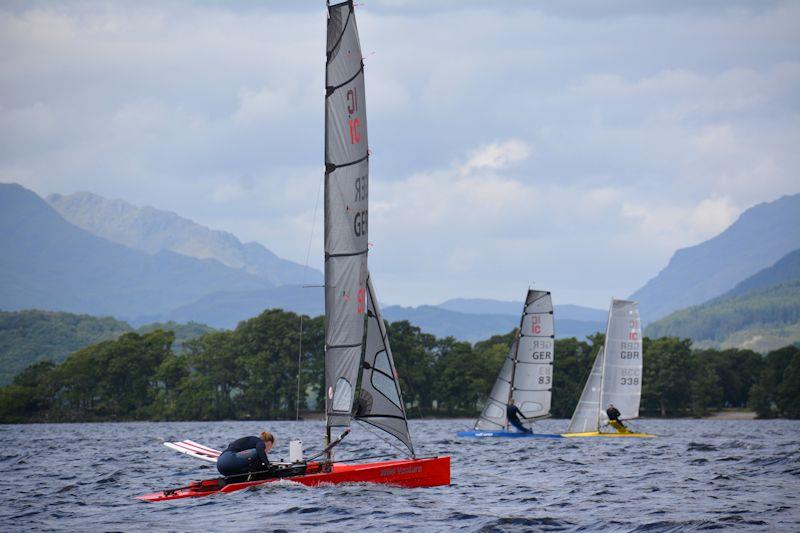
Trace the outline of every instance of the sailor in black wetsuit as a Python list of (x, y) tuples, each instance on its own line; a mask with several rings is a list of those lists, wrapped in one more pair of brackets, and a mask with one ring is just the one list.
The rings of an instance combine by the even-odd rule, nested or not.
[(621, 415), (620, 411), (612, 404), (609, 404), (608, 408), (606, 412), (610, 422), (614, 422), (623, 428), (626, 428), (622, 422), (619, 418)]
[(521, 432), (526, 433), (532, 433), (532, 430), (525, 428), (522, 424), (518, 417), (521, 416), (527, 420), (528, 418), (523, 415), (521, 411), (516, 407), (515, 402), (513, 398), (511, 398), (507, 406), (507, 419), (515, 428)]
[(266, 470), (269, 465), (267, 453), (274, 446), (274, 436), (268, 432), (262, 432), (260, 437), (250, 436), (241, 438), (231, 442), (217, 459), (217, 469), (224, 476), (231, 476)]

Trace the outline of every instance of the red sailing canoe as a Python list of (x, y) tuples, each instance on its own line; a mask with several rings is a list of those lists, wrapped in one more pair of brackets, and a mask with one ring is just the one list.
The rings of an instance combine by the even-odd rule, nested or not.
[(310, 486), (325, 484), (358, 483), (377, 483), (412, 488), (450, 485), (450, 456), (428, 458), (399, 460), (358, 464), (334, 463), (330, 472), (323, 472), (319, 463), (309, 462), (305, 474), (287, 477), (277, 477), (252, 481), (238, 482), (228, 482), (223, 478), (192, 482), (186, 487), (165, 490), (136, 497), (145, 501), (152, 502), (208, 496), (212, 494), (233, 492), (255, 486), (278, 481), (282, 479)]

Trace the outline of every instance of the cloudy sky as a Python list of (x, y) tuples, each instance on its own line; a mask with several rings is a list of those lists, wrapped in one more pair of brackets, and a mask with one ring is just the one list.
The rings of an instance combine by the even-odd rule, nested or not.
[[(557, 2), (365, 1), (356, 8), (365, 61), (371, 153), (370, 264), (382, 302), (415, 305), (461, 296), (521, 299), (529, 284), (554, 290), (554, 301), (606, 307), (610, 296), (626, 297), (664, 267), (674, 251), (716, 235), (751, 205), (800, 190), (800, 2), (687, 2)], [(322, 177), (325, 2), (82, 2), (3, 2), (0, 6), (0, 182), (18, 182), (40, 194), (88, 191), (170, 211), (264, 245), (284, 257), (304, 263)], [(321, 212), (317, 213), (310, 265), (322, 267)]]

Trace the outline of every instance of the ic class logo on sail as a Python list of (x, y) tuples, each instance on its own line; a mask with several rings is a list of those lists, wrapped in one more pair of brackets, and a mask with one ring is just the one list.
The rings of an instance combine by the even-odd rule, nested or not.
[(348, 90), (346, 95), (348, 116), (348, 122), (350, 137), (350, 141), (353, 145), (361, 143), (360, 121), (359, 117), (352, 117), (359, 110), (357, 89), (355, 87)]

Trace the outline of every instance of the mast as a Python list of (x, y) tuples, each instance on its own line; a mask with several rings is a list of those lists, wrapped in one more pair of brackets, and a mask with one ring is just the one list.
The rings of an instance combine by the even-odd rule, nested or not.
[(325, 357), (326, 445), (330, 443), (331, 427), (349, 427), (354, 393), (363, 351), (363, 342), (366, 317), (366, 295), (368, 236), (368, 176), (369, 172), (366, 107), (364, 85), (364, 69), (353, 5), (351, 1), (328, 6), (325, 87), (325, 187), (324, 201), (325, 251)]

